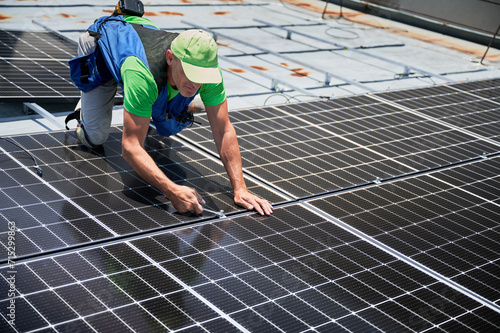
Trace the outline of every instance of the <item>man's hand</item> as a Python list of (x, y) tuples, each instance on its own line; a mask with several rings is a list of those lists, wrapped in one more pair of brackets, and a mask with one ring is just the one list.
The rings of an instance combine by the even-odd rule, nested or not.
[(245, 208), (249, 210), (255, 210), (261, 215), (269, 215), (273, 213), (273, 209), (271, 204), (269, 201), (260, 198), (252, 194), (246, 190), (242, 190), (234, 193), (234, 200), (236, 204)]
[(169, 179), (158, 167), (149, 154), (143, 149), (143, 144), (147, 134), (150, 122), (150, 118), (137, 116), (125, 110), (124, 113), (124, 122), (122, 140), (122, 152), (123, 156), (127, 161), (140, 176), (150, 184), (158, 189), (168, 197), (174, 207), (178, 212), (183, 213), (191, 211), (195, 213), (200, 214), (203, 210), (202, 205), (204, 202), (201, 196), (192, 188), (176, 184)]
[(168, 196), (172, 204), (176, 210), (180, 213), (193, 212), (197, 214), (201, 214), (203, 210), (202, 206), (205, 202), (198, 192), (193, 188), (180, 185), (176, 185), (170, 192)]
[(229, 119), (227, 104), (227, 99), (223, 103), (213, 106), (206, 106), (206, 110), (212, 131), (214, 140), (216, 144), (218, 151), (231, 183), (234, 193), (234, 200), (236, 204), (250, 210), (255, 209), (260, 215), (270, 215), (273, 211), (271, 204), (266, 200), (260, 198), (248, 192), (245, 183), (242, 171), (241, 153), (240, 152), (235, 130)]

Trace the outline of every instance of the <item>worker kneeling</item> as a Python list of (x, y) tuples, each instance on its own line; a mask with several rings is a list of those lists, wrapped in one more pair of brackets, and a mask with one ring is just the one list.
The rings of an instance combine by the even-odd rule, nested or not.
[(77, 57), (70, 60), (71, 79), (83, 93), (75, 111), (67, 120), (75, 118), (79, 121), (77, 136), (82, 144), (91, 148), (101, 145), (107, 140), (117, 86), (121, 85), (124, 95), (122, 155), (141, 177), (164, 193), (176, 210), (182, 213), (191, 211), (200, 214), (203, 210), (203, 200), (195, 189), (174, 183), (161, 171), (143, 146), (152, 119), (159, 134), (163, 136), (174, 135), (193, 123), (193, 115), (188, 106), (198, 93), (204, 104), (217, 148), (233, 188), (235, 203), (249, 210), (255, 209), (259, 214), (272, 214), (272, 207), (269, 202), (248, 192), (243, 177), (240, 152), (234, 128), (229, 120), (227, 103), (221, 71), (218, 64), (217, 44), (207, 32), (200, 30), (188, 30), (179, 34), (160, 30), (147, 18), (115, 12), (112, 16), (101, 17), (80, 37)]

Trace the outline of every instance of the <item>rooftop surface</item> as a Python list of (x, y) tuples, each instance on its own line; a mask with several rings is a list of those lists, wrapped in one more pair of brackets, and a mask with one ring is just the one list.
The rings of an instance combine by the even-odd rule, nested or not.
[[(253, 1), (150, 1), (145, 3), (146, 16), (163, 29), (176, 32), (195, 27), (201, 27), (216, 35), (230, 110), (259, 106), (355, 95), (375, 91), (387, 91), (499, 77), (500, 51), (491, 47), (482, 63), (480, 62), (486, 50), (486, 45), (480, 45), (343, 8), (329, 3), (325, 10), (325, 3), (318, 1)], [(114, 7), (114, 2), (91, 1), (83, 2), (71, 1), (0, 1), (0, 28), (8, 30), (33, 31), (52, 31), (76, 42), (79, 36), (98, 17), (110, 14)], [(47, 131), (58, 127), (36, 114), (26, 117), (22, 104), (13, 103), (0, 102), (0, 128), (3, 135)], [(63, 116), (72, 110), (74, 102), (45, 105), (42, 98), (39, 103), (62, 122)], [(118, 105), (113, 123), (121, 124), (121, 109)]]

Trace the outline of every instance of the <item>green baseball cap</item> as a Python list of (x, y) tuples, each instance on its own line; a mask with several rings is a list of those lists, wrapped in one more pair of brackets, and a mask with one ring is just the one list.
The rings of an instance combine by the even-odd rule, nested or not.
[(181, 60), (183, 70), (187, 78), (191, 81), (197, 83), (220, 83), (222, 79), (218, 64), (218, 58), (217, 54), (218, 50), (215, 40), (206, 32), (202, 30), (193, 29), (182, 32), (171, 42), (171, 49), (174, 56)]

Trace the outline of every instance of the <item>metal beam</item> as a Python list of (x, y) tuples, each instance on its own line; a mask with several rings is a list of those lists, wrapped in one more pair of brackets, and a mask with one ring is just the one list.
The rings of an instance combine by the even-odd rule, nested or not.
[(27, 102), (23, 103), (24, 107), (32, 110), (43, 117), (43, 118), (47, 120), (57, 127), (57, 129), (65, 129), (65, 128), (64, 124), (60, 121), (53, 115), (47, 111), (37, 104), (35, 103), (30, 103)]
[(264, 21), (257, 19), (252, 19), (255, 21), (262, 24), (268, 25), (268, 26), (283, 30), (287, 32), (287, 39), (289, 39), (292, 33), (294, 33), (308, 38), (339, 47), (370, 57), (396, 65), (401, 66), (404, 68), (409, 68), (424, 74), (428, 76), (434, 77), (448, 82), (457, 83), (457, 81), (451, 79), (439, 74), (435, 74), (424, 70), (414, 66), (402, 63), (380, 56), (374, 55), (358, 49), (352, 48), (320, 38), (304, 33), (298, 31), (283, 27)]
[(375, 91), (375, 90), (359, 82), (351, 80), (336, 74), (329, 72), (325, 72), (323, 69), (312, 66), (310, 63), (300, 61), (284, 55), (280, 53), (269, 50), (243, 40), (224, 34), (215, 31), (209, 28), (205, 27), (182, 20), (181, 22), (192, 26), (198, 28), (208, 31), (214, 34), (214, 38), (215, 40), (217, 35), (221, 36), (227, 39), (235, 41), (244, 45), (252, 47), (264, 52), (268, 53), (287, 60), (293, 62), (321, 73), (325, 73), (325, 84), (328, 85), (330, 84), (330, 78), (335, 78), (346, 83), (356, 86), (364, 90), (371, 92)]

